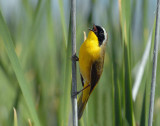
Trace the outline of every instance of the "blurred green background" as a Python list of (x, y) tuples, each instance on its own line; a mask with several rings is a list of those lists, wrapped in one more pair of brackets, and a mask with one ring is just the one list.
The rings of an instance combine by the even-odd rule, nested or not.
[[(2, 16), (0, 16), (0, 28), (5, 28), (0, 30), (0, 126), (12, 126), (16, 121), (13, 111), (13, 107), (16, 109), (18, 126), (29, 126), (28, 119), (31, 120), (32, 125), (52, 126), (68, 126), (72, 125), (71, 84), (71, 42), (70, 19), (70, 1), (66, 0), (0, 0), (0, 9)], [(106, 51), (103, 74), (98, 85), (90, 98), (82, 119), (78, 122), (80, 126), (148, 126), (148, 117), (150, 93), (150, 88), (152, 73), (152, 61), (153, 55), (154, 33), (155, 29), (154, 27), (156, 7), (156, 0), (149, 1), (145, 0), (137, 1), (139, 0), (77, 0), (77, 54), (84, 39), (83, 30), (88, 34), (88, 28), (92, 28), (93, 23), (104, 27), (108, 33), (109, 39), (107, 44)], [(154, 116), (153, 121), (153, 126), (160, 126), (160, 54), (158, 60)], [(132, 94), (136, 80), (140, 80), (138, 89), (137, 96), (133, 101)], [(80, 80), (78, 62), (77, 64), (77, 80), (78, 90), (82, 89)], [(150, 43), (148, 50), (145, 47)], [(15, 48), (12, 52), (6, 51)], [(18, 60), (14, 55), (15, 50)], [(151, 41), (147, 41), (151, 35)], [(6, 28), (4, 24), (8, 24)], [(145, 61), (142, 57), (146, 57)], [(145, 53), (145, 49), (148, 54)], [(14, 65), (18, 67), (16, 69)]]

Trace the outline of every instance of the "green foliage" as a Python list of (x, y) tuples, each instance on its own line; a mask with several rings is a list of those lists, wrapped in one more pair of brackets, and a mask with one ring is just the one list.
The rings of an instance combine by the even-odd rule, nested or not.
[[(31, 119), (32, 125), (53, 126), (64, 126), (72, 124), (71, 85), (71, 36), (70, 13), (70, 2), (66, 2), (62, 0), (55, 1), (47, 0), (46, 1), (40, 0), (36, 3), (32, 2), (29, 0), (24, 0), (19, 3), (20, 12), (9, 12), (15, 16), (5, 15), (2, 8), (0, 8), (1, 13), (0, 16), (0, 102), (0, 125), (6, 126), (10, 125), (21, 126), (29, 125), (27, 120)], [(136, 0), (133, 1), (129, 0), (121, 0), (117, 1), (109, 0), (105, 2), (94, 0), (90, 0), (88, 6), (88, 10), (82, 9), (85, 3), (82, 3), (77, 0), (77, 56), (79, 51), (80, 46), (84, 40), (83, 32), (85, 30), (88, 35), (88, 28), (92, 27), (93, 23), (103, 26), (107, 31), (109, 36), (106, 51), (103, 74), (95, 90), (90, 97), (82, 118), (79, 122), (79, 126), (134, 126), (138, 125), (143, 126), (147, 126), (148, 122), (148, 116), (151, 78), (152, 72), (152, 58), (154, 34), (155, 28), (150, 30), (148, 25), (150, 21), (148, 17), (149, 7), (148, 1), (144, 0), (139, 12), (143, 18), (140, 18), (142, 24), (139, 28), (142, 32), (142, 38), (136, 39), (140, 36), (133, 36), (134, 30), (133, 31), (135, 18), (136, 9), (138, 4)], [(151, 48), (137, 97), (135, 102), (132, 99), (132, 88), (135, 81), (135, 77), (133, 73), (133, 69), (138, 63), (140, 61), (147, 43), (148, 35), (149, 31), (153, 31)], [(159, 126), (160, 109), (159, 100), (160, 94), (157, 89), (160, 85), (160, 74), (157, 69), (157, 83), (155, 105), (154, 126)], [(79, 69), (77, 66), (77, 90), (82, 89), (79, 73)], [(16, 110), (17, 114), (17, 120), (13, 111), (13, 106)], [(118, 5), (119, 9), (115, 9)], [(98, 8), (102, 6), (102, 10)], [(137, 39), (140, 42), (136, 43)], [(158, 62), (158, 68), (160, 66)]]
[(25, 79), (23, 71), (20, 64), (17, 56), (14, 50), (14, 46), (8, 30), (1, 13), (0, 11), (0, 27), (1, 31), (0, 34), (1, 38), (4, 43), (5, 47), (7, 51), (8, 56), (10, 60), (15, 73), (18, 81), (20, 83), (18, 83), (21, 89), (25, 100), (31, 115), (32, 119), (33, 119), (36, 126), (40, 126), (40, 125), (37, 114), (36, 113), (35, 106), (34, 108), (33, 98), (28, 87), (27, 81)]

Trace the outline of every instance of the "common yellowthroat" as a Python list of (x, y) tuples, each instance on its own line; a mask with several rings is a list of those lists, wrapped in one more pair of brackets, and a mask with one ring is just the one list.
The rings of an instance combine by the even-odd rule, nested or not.
[(105, 47), (108, 38), (107, 33), (103, 27), (95, 25), (94, 24), (92, 29), (89, 29), (90, 31), (87, 38), (83, 43), (80, 48), (79, 55), (79, 64), (81, 79), (83, 89), (80, 91), (76, 93), (80, 93), (82, 90), (82, 93), (78, 101), (78, 119), (80, 119), (82, 115), (86, 105), (89, 98), (89, 97), (96, 86), (97, 85), (103, 70), (104, 59), (105, 53)]

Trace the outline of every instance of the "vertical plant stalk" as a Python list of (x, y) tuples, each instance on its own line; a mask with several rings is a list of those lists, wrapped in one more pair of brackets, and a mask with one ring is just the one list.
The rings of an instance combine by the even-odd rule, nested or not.
[[(71, 0), (71, 35), (72, 39), (71, 37), (72, 43), (72, 56), (76, 55), (76, 0)], [(72, 95), (72, 110), (73, 122), (73, 126), (78, 126), (78, 119), (77, 104), (77, 98), (76, 94), (75, 96)], [(71, 94), (73, 94), (73, 92), (77, 92), (77, 86), (76, 71), (76, 61), (74, 60), (72, 60), (72, 92)]]
[(13, 108), (14, 112), (14, 126), (18, 126), (17, 119), (17, 113), (15, 108)]
[(140, 87), (141, 82), (144, 74), (144, 72), (146, 68), (147, 62), (149, 58), (149, 54), (151, 49), (152, 33), (152, 30), (151, 33), (150, 33), (146, 47), (141, 61), (140, 60), (140, 65), (138, 67), (140, 68), (138, 70), (135, 79), (136, 77), (132, 91), (132, 95), (133, 101), (135, 101), (138, 93), (138, 91)]
[(155, 33), (154, 48), (154, 53), (153, 60), (152, 75), (151, 90), (150, 101), (149, 116), (148, 122), (148, 126), (152, 126), (153, 119), (154, 103), (155, 91), (156, 77), (157, 63), (158, 47), (158, 43), (160, 39), (159, 36), (160, 38), (160, 18), (159, 20), (160, 16), (160, 12), (159, 7), (160, 9), (160, 4), (159, 0), (157, 0), (157, 4), (156, 19), (156, 26)]

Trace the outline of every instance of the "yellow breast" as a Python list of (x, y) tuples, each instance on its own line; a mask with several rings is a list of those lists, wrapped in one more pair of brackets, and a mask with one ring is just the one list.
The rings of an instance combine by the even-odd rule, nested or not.
[(100, 53), (101, 47), (100, 49), (98, 39), (94, 32), (90, 31), (88, 35), (88, 37), (81, 46), (80, 48), (79, 55), (79, 61), (80, 71), (85, 81), (88, 81), (86, 82), (90, 83), (90, 79), (91, 75), (90, 76), (92, 63), (100, 57)]

